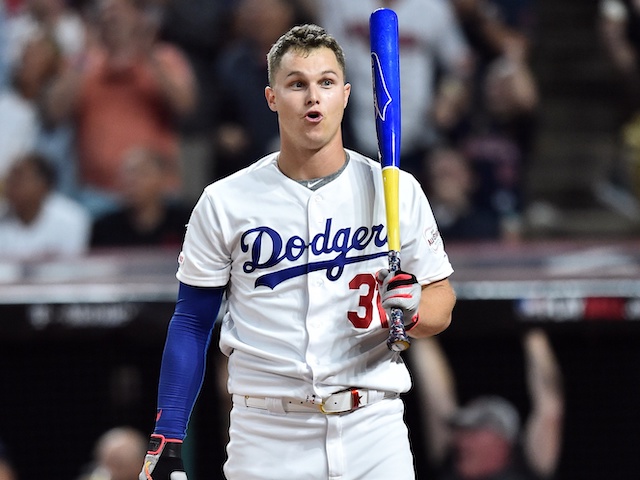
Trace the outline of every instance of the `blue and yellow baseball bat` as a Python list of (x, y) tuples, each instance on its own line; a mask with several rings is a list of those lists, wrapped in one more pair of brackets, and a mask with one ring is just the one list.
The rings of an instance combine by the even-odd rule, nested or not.
[[(389, 258), (389, 268), (392, 275), (400, 269), (400, 252), (399, 195), (399, 181), (401, 122), (399, 48), (398, 18), (393, 10), (381, 8), (374, 11), (370, 17), (370, 33), (372, 77), (377, 138), (379, 155), (382, 169), (388, 238)], [(404, 327), (402, 309), (393, 309), (389, 321), (390, 330), (387, 344), (392, 351), (405, 351), (411, 343)]]

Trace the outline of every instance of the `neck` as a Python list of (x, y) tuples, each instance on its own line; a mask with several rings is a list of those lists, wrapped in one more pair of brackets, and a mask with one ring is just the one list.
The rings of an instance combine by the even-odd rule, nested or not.
[(292, 145), (288, 145), (283, 141), (281, 150), (278, 159), (278, 166), (285, 175), (295, 180), (307, 180), (324, 177), (332, 174), (338, 171), (344, 164), (346, 160), (346, 154), (341, 139), (318, 149), (307, 149)]

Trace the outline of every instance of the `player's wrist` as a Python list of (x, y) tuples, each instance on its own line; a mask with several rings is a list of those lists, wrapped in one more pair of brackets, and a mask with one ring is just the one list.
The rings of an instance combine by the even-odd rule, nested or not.
[(183, 441), (180, 439), (168, 438), (161, 434), (153, 433), (150, 437), (147, 453), (151, 455), (161, 455), (172, 457), (181, 457), (181, 452)]
[(411, 317), (410, 321), (404, 323), (405, 331), (408, 332), (415, 328), (418, 323), (419, 323), (420, 319), (419, 313), (415, 313), (417, 314), (412, 317)]
[(186, 480), (186, 476), (181, 455), (182, 443), (181, 439), (168, 438), (160, 434), (154, 433), (150, 437), (147, 453), (145, 457), (143, 467), (138, 480)]

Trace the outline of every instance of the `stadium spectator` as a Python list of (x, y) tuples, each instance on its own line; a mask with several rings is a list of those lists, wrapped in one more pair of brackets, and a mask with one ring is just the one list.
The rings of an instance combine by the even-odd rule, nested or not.
[(217, 154), (215, 147), (215, 129), (220, 98), (216, 68), (216, 64), (222, 51), (231, 40), (233, 31), (232, 12), (238, 2), (231, 0), (191, 0), (169, 1), (159, 0), (165, 4), (165, 10), (160, 36), (164, 40), (174, 43), (181, 48), (191, 63), (198, 85), (198, 101), (192, 113), (183, 118), (180, 123), (181, 137), (181, 156), (183, 164), (183, 183), (186, 196), (185, 200), (195, 204), (203, 189), (214, 177)]
[[(38, 68), (40, 64), (23, 60), (14, 74), (11, 86), (0, 91), (0, 146), (0, 185), (15, 157), (33, 149), (36, 141), (38, 126), (38, 115), (36, 106), (33, 98), (37, 94), (32, 81), (36, 79), (29, 73), (34, 73), (33, 67)], [(27, 48), (25, 58), (29, 58), (28, 53), (31, 49)]]
[(465, 116), (469, 107), (469, 90), (473, 64), (471, 54), (455, 13), (449, 3), (436, 0), (402, 0), (390, 1), (368, 0), (349, 2), (338, 0), (327, 0), (318, 5), (321, 24), (344, 45), (345, 54), (349, 61), (347, 80), (354, 86), (347, 111), (355, 149), (377, 159), (377, 147), (373, 105), (369, 32), (369, 16), (377, 8), (386, 6), (393, 9), (398, 15), (400, 39), (400, 58), (402, 125), (401, 166), (410, 172), (419, 175), (425, 153), (436, 144), (449, 129), (456, 127), (461, 118)]
[(507, 6), (499, 0), (452, 0), (452, 4), (458, 17), (467, 40), (472, 47), (478, 59), (478, 67), (482, 70), (482, 66), (492, 62), (496, 58), (502, 55), (527, 61), (530, 50), (532, 31), (531, 25), (532, 19), (529, 6), (525, 3), (516, 8), (520, 11), (513, 12), (509, 15), (513, 20), (509, 23), (505, 10), (515, 4), (512, 0)]
[(148, 246), (152, 245), (179, 248), (183, 239), (190, 213), (190, 209), (173, 199), (167, 199), (167, 182), (171, 175), (171, 164), (159, 153), (150, 148), (134, 147), (126, 153), (120, 172), (120, 188), (122, 203), (115, 211), (106, 214), (94, 221), (91, 240), (91, 247), (119, 247)]
[(0, 215), (0, 256), (12, 260), (39, 260), (57, 257), (83, 254), (88, 246), (90, 227), (90, 218), (84, 208), (70, 199), (55, 191), (55, 170), (48, 160), (36, 153), (30, 153), (17, 159), (10, 168), (7, 176), (5, 188), (6, 204)]
[(616, 73), (624, 88), (625, 101), (619, 105), (624, 108), (622, 115), (627, 119), (640, 109), (640, 6), (636, 1), (614, 0), (600, 0), (598, 23), (600, 38), (610, 63), (615, 69)]
[[(532, 15), (527, 0), (519, 2), (510, 2), (508, 7), (499, 0), (453, 0), (452, 4), (459, 20), (465, 37), (473, 52), (475, 65), (473, 91), (473, 113), (477, 111), (481, 114), (490, 109), (511, 115), (522, 112), (530, 113), (538, 104), (537, 83), (529, 65), (532, 46)], [(508, 83), (490, 83), (496, 94), (489, 96), (487, 91), (488, 76), (496, 76), (496, 70), (512, 73), (509, 79), (516, 79)], [(509, 23), (506, 18), (524, 18), (518, 21), (513, 20)]]
[(173, 45), (156, 40), (159, 21), (156, 7), (147, 7), (145, 2), (134, 0), (99, 0), (98, 5), (98, 34), (95, 42), (91, 42), (79, 60), (60, 74), (48, 93), (45, 105), (48, 118), (55, 123), (67, 118), (73, 118), (78, 144), (79, 182), (83, 190), (80, 197), (95, 216), (116, 206), (118, 173), (126, 150), (140, 143), (147, 144), (158, 150), (176, 165), (174, 183), (175, 192), (180, 194), (179, 132), (176, 121), (192, 112), (196, 99), (196, 82), (190, 64), (182, 52)]
[(424, 172), (422, 182), (433, 210), (441, 235), (448, 241), (489, 240), (494, 240), (502, 238), (499, 215), (493, 210), (485, 207), (477, 202), (476, 194), (478, 190), (479, 180), (471, 164), (458, 149), (448, 147), (438, 147), (431, 151), (425, 158)]
[(7, 30), (9, 54), (9, 58), (12, 63), (19, 61), (24, 47), (30, 40), (43, 34), (51, 36), (59, 47), (63, 57), (70, 60), (79, 54), (85, 46), (86, 32), (84, 22), (79, 13), (71, 7), (68, 0), (25, 0), (23, 8), (9, 19), (7, 26)]
[(515, 239), (523, 236), (523, 214), (527, 201), (525, 194), (526, 175), (535, 135), (538, 100), (537, 89), (529, 69), (523, 64), (517, 65), (506, 58), (502, 57), (488, 66), (481, 88), (481, 103), (470, 116), (471, 124), (467, 132), (458, 139), (458, 147), (471, 162), (479, 178), (479, 186), (477, 194), (477, 202), (482, 208), (493, 210), (499, 215), (502, 223), (501, 229)]
[(499, 395), (482, 395), (474, 398), (462, 406), (458, 405), (454, 375), (443, 349), (436, 338), (416, 340), (409, 351), (410, 361), (414, 366), (418, 393), (421, 403), (422, 427), (429, 445), (427, 457), (438, 473), (436, 480), (525, 480), (551, 478), (559, 462), (562, 440), (564, 409), (564, 400), (561, 373), (547, 335), (539, 328), (526, 333), (523, 340), (527, 381), (530, 400), (530, 412), (524, 426), (520, 419), (520, 413), (510, 401)]
[(40, 109), (40, 101), (46, 89), (59, 70), (63, 59), (58, 45), (52, 35), (43, 32), (26, 41), (22, 50), (21, 58), (13, 70), (11, 87), (0, 91), (0, 143), (3, 147), (0, 151), (0, 183), (10, 163), (16, 156), (32, 151), (38, 151), (48, 158), (55, 166), (58, 178), (57, 189), (69, 196), (75, 194), (76, 166), (71, 125), (65, 123), (55, 126), (47, 125), (43, 120)]
[(609, 63), (613, 68), (614, 78), (620, 86), (616, 108), (618, 130), (615, 136), (618, 148), (606, 170), (604, 177), (593, 186), (596, 196), (607, 205), (622, 214), (634, 220), (640, 220), (640, 2), (632, 0), (600, 0), (599, 4), (598, 29), (600, 40)]
[(240, 169), (266, 154), (279, 149), (277, 116), (264, 103), (264, 89), (268, 83), (267, 73), (266, 56), (273, 43), (294, 24), (308, 23), (313, 19), (299, 0), (241, 0), (234, 11), (234, 40), (223, 49), (217, 67), (217, 75), (220, 94), (220, 107), (216, 116), (219, 122), (216, 132), (217, 156), (216, 160), (215, 177), (220, 178)]
[(536, 121), (539, 99), (537, 82), (529, 63), (532, 38), (531, 26), (532, 18), (527, 0), (510, 5), (508, 10), (499, 0), (453, 0), (453, 4), (466, 38), (474, 53), (476, 66), (473, 88), (473, 102), (468, 117), (453, 131), (449, 140), (463, 150), (465, 155), (472, 161), (480, 179), (479, 198), (484, 201), (483, 208), (495, 210), (500, 216), (503, 223), (502, 229), (509, 232), (512, 237), (522, 236), (523, 227), (522, 219), (526, 201), (524, 187), (536, 133)]
[[(529, 76), (528, 81), (535, 85), (535, 80), (530, 72), (529, 61), (532, 47), (535, 15), (532, 14), (531, 0), (453, 0), (451, 2), (465, 37), (473, 52), (475, 61), (474, 84), (474, 108), (484, 109), (483, 86), (488, 71), (496, 61), (509, 62), (512, 68), (528, 72)], [(521, 99), (535, 104), (536, 96), (530, 93), (536, 93), (536, 89), (528, 88), (527, 93), (531, 94)]]
[[(68, 122), (53, 126), (43, 121), (40, 103), (47, 87), (63, 63), (72, 61), (84, 48), (86, 40), (85, 24), (78, 11), (66, 0), (25, 0), (21, 2), (12, 2), (15, 6), (10, 9), (6, 1), (2, 5), (13, 12), (0, 27), (1, 53), (6, 63), (6, 87), (10, 88), (9, 92), (0, 93), (4, 98), (0, 123), (0, 145), (9, 145), (0, 154), (6, 159), (12, 159), (17, 153), (13, 147), (28, 140), (27, 148), (22, 153), (32, 150), (40, 152), (56, 165), (58, 179), (57, 188), (66, 195), (75, 195), (76, 158), (73, 143), (73, 131)], [(14, 95), (13, 102), (9, 103), (6, 97)], [(3, 161), (0, 157), (0, 178)]]
[(126, 426), (118, 426), (103, 433), (96, 442), (93, 457), (93, 461), (76, 480), (138, 480), (138, 476), (147, 448), (147, 438), (134, 428)]

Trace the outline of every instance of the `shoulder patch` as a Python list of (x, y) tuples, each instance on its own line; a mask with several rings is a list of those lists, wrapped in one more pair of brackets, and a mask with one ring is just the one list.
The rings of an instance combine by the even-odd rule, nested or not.
[(434, 227), (428, 228), (424, 231), (425, 242), (426, 241), (429, 247), (432, 251), (437, 252), (442, 249), (442, 244), (443, 244), (441, 236), (439, 231), (436, 226), (432, 226)]

